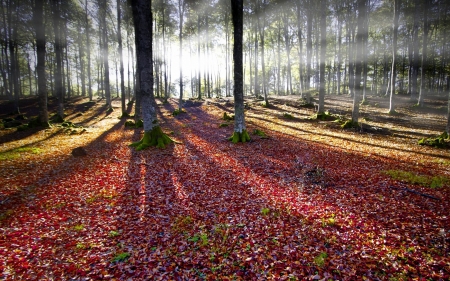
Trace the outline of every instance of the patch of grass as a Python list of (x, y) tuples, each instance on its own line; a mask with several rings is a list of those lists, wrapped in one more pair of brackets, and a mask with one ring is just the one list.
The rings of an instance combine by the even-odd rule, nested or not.
[(198, 233), (193, 236), (188, 238), (188, 241), (191, 242), (197, 243), (198, 241), (200, 246), (204, 246), (208, 245), (209, 242), (207, 233)]
[(340, 118), (338, 118), (338, 117), (333, 114), (332, 114), (328, 111), (321, 113), (314, 114), (313, 119), (315, 119), (323, 121), (334, 121)]
[(116, 254), (112, 259), (111, 262), (122, 262), (126, 261), (130, 258), (131, 254), (126, 252), (123, 252), (121, 253)]
[(13, 160), (17, 158), (19, 158), (22, 153), (40, 154), (44, 151), (42, 149), (35, 147), (20, 147), (9, 151), (1, 152), (0, 153), (0, 161), (9, 160)]
[(86, 247), (83, 243), (79, 242), (76, 244), (76, 249), (79, 250), (85, 249)]
[(84, 225), (82, 224), (78, 224), (80, 225), (75, 225), (72, 229), (75, 231), (79, 231), (77, 232), (84, 230)]
[(219, 128), (227, 127), (230, 125), (226, 123), (221, 123), (219, 126)]
[(263, 216), (267, 216), (270, 212), (270, 209), (268, 208), (262, 208), (261, 211), (260, 211)]
[(319, 255), (314, 258), (314, 262), (317, 266), (321, 268), (324, 267), (325, 263), (325, 261), (328, 256), (326, 252), (321, 252)]
[(109, 238), (113, 238), (121, 235), (120, 234), (118, 231), (113, 230), (109, 232), (108, 236)]
[(411, 184), (415, 184), (420, 185), (426, 187), (435, 188), (439, 188), (445, 185), (450, 183), (450, 181), (447, 177), (439, 176), (435, 176), (419, 175), (411, 172), (399, 170), (388, 170), (383, 172), (384, 174), (389, 175), (392, 179), (402, 181)]

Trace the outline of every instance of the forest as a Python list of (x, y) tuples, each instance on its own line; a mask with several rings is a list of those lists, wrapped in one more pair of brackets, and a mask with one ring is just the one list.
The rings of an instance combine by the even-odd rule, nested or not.
[(0, 28), (0, 253), (0, 280), (448, 280), (450, 276), (450, 1), (440, 0), (212, 0), (2, 0)]

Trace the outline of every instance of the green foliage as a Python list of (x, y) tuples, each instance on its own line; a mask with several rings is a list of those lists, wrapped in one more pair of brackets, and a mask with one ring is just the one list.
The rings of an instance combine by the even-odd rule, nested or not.
[(130, 253), (125, 252), (119, 253), (110, 261), (114, 263), (115, 262), (123, 262), (129, 259), (130, 255), (131, 257)]
[(325, 261), (328, 256), (326, 252), (321, 252), (319, 255), (314, 258), (314, 262), (317, 266), (322, 268), (323, 266), (324, 268), (325, 262)]
[(383, 172), (384, 174), (389, 175), (392, 179), (401, 181), (412, 184), (417, 184), (426, 187), (435, 188), (439, 188), (445, 185), (450, 183), (450, 179), (446, 177), (440, 176), (435, 176), (419, 175), (411, 172), (399, 170), (388, 170)]
[(449, 145), (450, 140), (448, 135), (447, 132), (445, 132), (441, 134), (441, 135), (433, 137), (425, 138), (420, 139), (418, 142), (419, 145), (432, 146), (430, 147), (441, 148), (447, 148)]
[(227, 127), (230, 125), (227, 123), (221, 123), (219, 126), (219, 128)]

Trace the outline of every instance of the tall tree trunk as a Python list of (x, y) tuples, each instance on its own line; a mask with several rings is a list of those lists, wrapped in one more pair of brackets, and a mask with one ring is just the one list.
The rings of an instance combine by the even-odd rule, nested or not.
[[(179, 18), (179, 61), (181, 64), (182, 60), (182, 45), (183, 33), (182, 35), (183, 29), (184, 8), (184, 5), (185, 1), (183, 0), (178, 0)], [(183, 73), (182, 66), (180, 66), (179, 89), (180, 93), (179, 94), (179, 100), (178, 109), (181, 113), (183, 105)]]
[(422, 107), (424, 106), (425, 86), (425, 77), (427, 66), (427, 56), (428, 34), (429, 30), (428, 15), (428, 10), (430, 5), (429, 0), (423, 0), (423, 17), (424, 22), (423, 37), (422, 53), (421, 70), (421, 81), (418, 101), (418, 105)]
[(144, 135), (142, 139), (136, 143), (130, 144), (138, 150), (142, 150), (150, 146), (156, 146), (163, 149), (168, 143), (173, 142), (162, 131), (157, 121), (156, 106), (153, 90), (153, 80), (154, 82), (153, 71), (152, 26), (153, 22), (151, 8), (151, 2), (146, 0), (132, 0), (133, 15), (137, 45), (136, 48), (137, 57), (140, 59), (137, 63), (137, 73), (139, 73), (140, 89), (136, 96), (141, 96), (142, 102), (142, 111), (144, 127)]
[(44, 0), (35, 0), (34, 13), (34, 23), (36, 39), (37, 65), (36, 69), (38, 77), (38, 85), (39, 107), (39, 123), (47, 127), (49, 126), (48, 120), (47, 99), (47, 91), (45, 69), (45, 56), (46, 52), (45, 43), (46, 43), (45, 38), (44, 11)]
[(395, 112), (394, 102), (393, 100), (395, 93), (396, 71), (396, 64), (397, 48), (398, 26), (399, 16), (400, 10), (399, 12), (400, 6), (400, 0), (394, 0), (394, 7), (393, 28), (393, 32), (392, 53), (393, 57), (392, 58), (391, 77), (390, 94), (390, 98), (389, 113), (391, 114)]
[(121, 29), (121, 1), (117, 0), (117, 8), (118, 40), (118, 49), (120, 64), (120, 83), (121, 101), (121, 105), (122, 114), (123, 116), (126, 112), (126, 106), (125, 101), (126, 99), (124, 75), (123, 54), (122, 38)]
[(309, 91), (311, 87), (310, 81), (311, 79), (311, 71), (312, 49), (312, 25), (313, 13), (312, 0), (308, 1), (307, 20), (307, 36), (306, 45), (307, 49), (306, 60), (306, 68), (307, 66), (306, 73), (307, 71), (306, 76), (305, 90)]
[(320, 20), (320, 56), (319, 75), (320, 83), (319, 94), (318, 111), (318, 115), (325, 112), (324, 108), (325, 86), (326, 88), (325, 79), (325, 75), (326, 53), (326, 48), (327, 44), (326, 37), (326, 15), (327, 11), (326, 6), (326, 0), (322, 0), (321, 3), (322, 8)]
[(415, 0), (414, 3), (415, 7), (414, 8), (414, 17), (413, 32), (412, 30), (413, 35), (412, 42), (413, 48), (413, 52), (411, 80), (411, 98), (412, 100), (417, 98), (418, 96), (418, 83), (419, 63), (419, 41), (418, 37), (419, 29), (419, 18), (420, 4), (420, 0)]
[(233, 60), (234, 82), (234, 91), (235, 113), (234, 131), (233, 135), (230, 139), (235, 143), (240, 142), (245, 142), (250, 140), (249, 136), (246, 130), (244, 109), (243, 86), (243, 50), (242, 46), (243, 38), (243, 0), (235, 0), (231, 1), (232, 19), (234, 30)]
[(88, 92), (89, 100), (92, 101), (93, 99), (92, 87), (91, 66), (91, 60), (90, 39), (90, 32), (88, 16), (88, 9), (87, 5), (88, 1), (86, 0), (85, 1), (85, 26), (86, 40), (87, 60), (86, 65), (87, 63), (87, 68), (88, 88)]
[(60, 30), (60, 0), (52, 0), (53, 18), (53, 24), (55, 40), (54, 49), (55, 53), (56, 67), (54, 75), (56, 96), (58, 100), (58, 108), (57, 113), (61, 121), (64, 117), (64, 97), (65, 95), (63, 86), (62, 61), (61, 33)]
[(364, 35), (364, 18), (366, 11), (366, 0), (357, 0), (358, 8), (358, 12), (357, 23), (358, 29), (356, 37), (356, 49), (355, 68), (355, 72), (354, 85), (355, 89), (353, 97), (352, 122), (357, 124), (359, 117), (359, 109), (361, 90), (361, 85), (362, 59), (362, 43)]
[(112, 109), (111, 98), (110, 82), (109, 71), (109, 50), (108, 35), (106, 19), (107, 11), (106, 12), (107, 6), (106, 0), (102, 0), (100, 5), (101, 25), (100, 30), (101, 28), (102, 43), (100, 47), (102, 55), (101, 57), (103, 65), (104, 71), (104, 79), (103, 83), (104, 87), (104, 91), (106, 99), (106, 105), (108, 109)]
[(301, 22), (302, 24), (301, 15), (301, 10), (302, 6), (299, 0), (297, 3), (296, 9), (297, 15), (297, 21), (298, 41), (298, 45), (299, 69), (299, 92), (301, 97), (304, 98), (303, 93), (303, 64), (302, 60), (303, 54), (303, 48), (302, 33), (302, 29)]

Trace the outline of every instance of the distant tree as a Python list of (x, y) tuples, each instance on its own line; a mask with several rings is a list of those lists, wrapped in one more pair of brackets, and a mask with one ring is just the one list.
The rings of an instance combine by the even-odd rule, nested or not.
[(130, 144), (138, 150), (141, 150), (151, 146), (155, 146), (159, 148), (163, 148), (172, 141), (168, 136), (163, 133), (157, 119), (156, 103), (153, 90), (154, 79), (153, 74), (153, 60), (152, 37), (153, 33), (152, 26), (153, 22), (151, 8), (151, 2), (147, 0), (131, 0), (136, 40), (136, 51), (138, 60), (137, 69), (140, 87), (136, 94), (141, 97), (142, 114), (144, 126), (144, 136), (140, 141)]
[(63, 55), (62, 45), (61, 30), (60, 31), (61, 23), (61, 19), (60, 14), (61, 12), (60, 7), (61, 5), (60, 0), (51, 0), (52, 5), (53, 21), (54, 37), (55, 39), (54, 48), (56, 64), (56, 67), (54, 75), (56, 96), (58, 100), (58, 108), (57, 113), (60, 120), (64, 120), (64, 101), (65, 93), (63, 85), (63, 67), (62, 63)]
[(230, 140), (234, 143), (241, 142), (245, 142), (250, 140), (245, 124), (244, 104), (243, 89), (243, 43), (243, 0), (231, 0), (232, 20), (234, 30), (233, 33), (234, 40), (233, 51), (233, 60), (234, 82), (234, 92), (235, 114), (234, 132)]
[(400, 4), (400, 0), (394, 0), (394, 7), (393, 28), (392, 53), (393, 57), (392, 58), (391, 77), (390, 94), (389, 113), (394, 113), (395, 111), (393, 98), (394, 98), (395, 93), (396, 69), (397, 43), (398, 33), (398, 27)]
[(422, 50), (421, 73), (421, 81), (419, 94), (418, 103), (417, 104), (421, 107), (425, 106), (424, 105), (425, 87), (425, 77), (427, 66), (427, 60), (428, 50), (427, 48), (429, 43), (428, 40), (428, 35), (430, 27), (428, 26), (430, 25), (428, 19), (428, 11), (430, 8), (431, 1), (429, 0), (423, 0), (423, 24), (424, 26), (423, 31)]
[(125, 86), (123, 58), (122, 33), (121, 35), (121, 6), (122, 4), (120, 0), (117, 0), (117, 23), (118, 29), (117, 33), (118, 41), (118, 49), (120, 64), (120, 85), (121, 101), (121, 105), (122, 115), (126, 114), (125, 95)]
[(319, 94), (318, 113), (324, 113), (324, 109), (325, 83), (325, 74), (326, 52), (327, 43), (326, 34), (326, 28), (327, 28), (326, 24), (327, 8), (326, 10), (327, 4), (326, 5), (327, 0), (321, 0), (321, 5), (322, 9), (320, 19), (320, 43), (321, 41), (320, 48), (320, 55), (319, 76), (320, 82)]
[(357, 123), (359, 118), (359, 109), (361, 90), (361, 83), (362, 61), (362, 45), (364, 34), (364, 18), (366, 11), (366, 0), (358, 0), (357, 3), (358, 16), (357, 19), (357, 29), (358, 27), (356, 38), (356, 53), (354, 85), (355, 89), (353, 97), (352, 122)]

